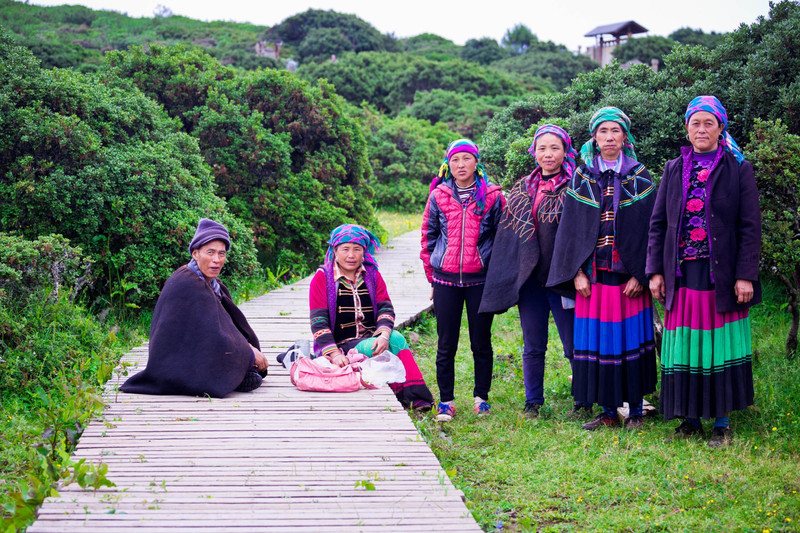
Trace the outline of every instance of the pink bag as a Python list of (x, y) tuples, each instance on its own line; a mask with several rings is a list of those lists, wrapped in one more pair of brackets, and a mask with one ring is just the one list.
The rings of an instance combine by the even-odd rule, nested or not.
[(321, 366), (309, 357), (301, 357), (292, 364), (290, 371), (291, 382), (300, 390), (307, 391), (330, 392), (351, 392), (359, 390), (361, 386), (360, 373), (349, 365), (342, 367), (332, 366)]

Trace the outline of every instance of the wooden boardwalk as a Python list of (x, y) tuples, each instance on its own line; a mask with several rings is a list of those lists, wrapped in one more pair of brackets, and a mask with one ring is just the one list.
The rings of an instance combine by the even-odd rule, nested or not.
[[(298, 338), (310, 338), (307, 279), (245, 303), (241, 307), (260, 339), (264, 352), (270, 359), (270, 374), (261, 388), (251, 393), (233, 393), (224, 399), (116, 394), (116, 380), (109, 381), (104, 392), (107, 404), (103, 420), (92, 421), (81, 438), (74, 456), (109, 465), (108, 477), (117, 487), (86, 491), (74, 484), (60, 489), (60, 496), (47, 499), (28, 533), (116, 532), (305, 531), (309, 532), (354, 531), (481, 531), (464, 504), (463, 499), (388, 387), (343, 394), (299, 392), (289, 382), (288, 373), (274, 357)], [(397, 324), (405, 324), (430, 306), (430, 290), (418, 259), (419, 233), (411, 232), (394, 240), (377, 256), (398, 314)], [(132, 350), (123, 360), (143, 367), (147, 358), (146, 346)]]

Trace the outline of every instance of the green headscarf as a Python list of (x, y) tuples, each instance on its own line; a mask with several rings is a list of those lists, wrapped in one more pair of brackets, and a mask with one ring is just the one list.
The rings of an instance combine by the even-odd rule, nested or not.
[(635, 140), (630, 132), (630, 128), (631, 122), (628, 116), (618, 108), (609, 106), (600, 109), (590, 118), (590, 133), (593, 137), (583, 145), (581, 149), (580, 155), (587, 167), (593, 168), (595, 157), (600, 153), (597, 147), (593, 136), (601, 123), (608, 121), (612, 121), (620, 124), (627, 136), (626, 140), (623, 144), (622, 152), (627, 156), (637, 161), (637, 157), (634, 148)]

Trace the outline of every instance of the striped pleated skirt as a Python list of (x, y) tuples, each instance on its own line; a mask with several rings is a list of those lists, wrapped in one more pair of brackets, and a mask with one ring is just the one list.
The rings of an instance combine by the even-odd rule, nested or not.
[(573, 372), (573, 395), (576, 402), (595, 403), (607, 407), (619, 407), (625, 402), (635, 405), (639, 404), (645, 395), (655, 390), (657, 378), (651, 298), (647, 287), (637, 298), (629, 298), (622, 293), (629, 277), (600, 271), (598, 275), (598, 283), (592, 284), (591, 295), (587, 298), (577, 295), (575, 313), (575, 346)]
[(682, 262), (683, 275), (677, 279), (675, 295), (670, 310), (666, 312), (661, 361), (661, 373), (662, 377), (660, 410), (666, 420), (679, 417), (706, 418), (726, 416), (731, 410), (742, 410), (753, 404), (752, 352), (749, 310), (717, 313), (714, 287), (710, 278), (709, 263), (706, 259)]

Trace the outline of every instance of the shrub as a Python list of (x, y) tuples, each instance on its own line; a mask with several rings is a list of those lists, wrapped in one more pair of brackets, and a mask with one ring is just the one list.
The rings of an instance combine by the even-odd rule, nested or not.
[(234, 245), (227, 273), (234, 279), (251, 275), (256, 266), (251, 234), (214, 193), (215, 186), (194, 139), (180, 132), (177, 122), (168, 118), (160, 106), (129, 85), (108, 86), (106, 77), (85, 76), (68, 70), (41, 70), (29, 51), (14, 46), (4, 33), (0, 39), (0, 143), (0, 231), (16, 231), (27, 240), (51, 233), (61, 233), (95, 262), (98, 279), (93, 292), (108, 304), (121, 289), (130, 303), (153, 303), (164, 280), (188, 257), (186, 249), (198, 220), (207, 215), (229, 227)]
[(345, 222), (354, 222), (367, 226), (376, 225), (371, 204), (372, 191), (367, 184), (370, 174), (365, 140), (356, 122), (344, 112), (341, 99), (326, 81), (310, 84), (285, 71), (267, 70), (244, 72), (225, 67), (200, 51), (174, 47), (154, 46), (109, 54), (108, 75), (116, 84), (125, 85), (129, 78), (144, 92), (164, 105), (170, 115), (181, 119), (186, 132), (196, 138), (205, 161), (210, 165), (220, 193), (228, 202), (229, 208), (251, 226), (262, 263), (271, 268), (279, 266), (294, 268), (311, 267), (317, 264), (331, 228)]
[(431, 181), (437, 172), (447, 145), (460, 136), (441, 123), (432, 125), (426, 121), (407, 117), (389, 118), (365, 104), (359, 109), (353, 108), (351, 113), (358, 118), (368, 140), (368, 149), (369, 159), (374, 172), (374, 179), (370, 182), (375, 194), (374, 204), (379, 207), (406, 212), (422, 211), (426, 202)]
[(761, 261), (762, 271), (778, 278), (784, 285), (788, 298), (788, 309), (792, 316), (792, 323), (786, 343), (786, 355), (793, 356), (797, 350), (797, 336), (800, 323), (800, 176), (797, 171), (800, 166), (800, 135), (789, 134), (787, 127), (779, 121), (773, 122), (756, 120), (746, 150), (747, 157), (753, 164), (758, 188), (763, 228)]

